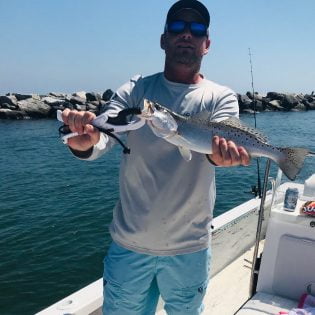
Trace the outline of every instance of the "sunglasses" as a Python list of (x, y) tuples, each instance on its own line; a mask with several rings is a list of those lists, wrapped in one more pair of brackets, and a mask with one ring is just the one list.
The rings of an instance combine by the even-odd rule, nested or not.
[(168, 23), (166, 23), (165, 27), (165, 31), (166, 31), (173, 34), (179, 34), (183, 32), (187, 28), (188, 28), (192, 35), (198, 37), (207, 36), (207, 27), (205, 24), (196, 22), (188, 22), (180, 20), (176, 20), (178, 21), (172, 21)]

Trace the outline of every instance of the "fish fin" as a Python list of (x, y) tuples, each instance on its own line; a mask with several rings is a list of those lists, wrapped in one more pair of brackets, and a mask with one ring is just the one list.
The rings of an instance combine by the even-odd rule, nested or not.
[(263, 143), (268, 143), (268, 138), (261, 132), (255, 128), (252, 127), (247, 125), (241, 121), (236, 117), (230, 117), (224, 120), (222, 120), (218, 122), (211, 120), (212, 116), (212, 115), (209, 111), (205, 110), (202, 111), (192, 116), (191, 119), (196, 122), (204, 122), (206, 123), (223, 125), (236, 129), (238, 129), (244, 132), (248, 133), (252, 135), (258, 140)]
[(192, 154), (190, 150), (189, 149), (182, 146), (178, 146), (178, 149), (180, 153), (184, 159), (184, 160), (188, 162), (189, 161), (192, 159)]
[(283, 153), (283, 157), (278, 164), (279, 164), (279, 166), (283, 172), (290, 180), (294, 180), (301, 169), (303, 165), (306, 156), (311, 152), (307, 149), (303, 148), (277, 148)]
[(251, 134), (255, 136), (256, 139), (264, 143), (268, 143), (268, 138), (261, 132), (257, 129), (250, 126), (249, 126), (238, 119), (239, 118), (234, 117), (230, 117), (230, 118), (220, 121), (219, 124), (223, 124), (230, 127), (239, 129), (243, 131)]
[(210, 121), (212, 116), (212, 113), (206, 110), (202, 110), (201, 112), (194, 114), (191, 116), (191, 119), (195, 119), (203, 121)]

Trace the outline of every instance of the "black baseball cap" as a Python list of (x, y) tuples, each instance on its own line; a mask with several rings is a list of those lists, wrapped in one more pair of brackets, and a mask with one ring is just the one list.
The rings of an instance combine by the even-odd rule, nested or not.
[(207, 27), (209, 27), (210, 21), (210, 15), (207, 8), (200, 2), (196, 0), (180, 0), (178, 1), (172, 5), (168, 12), (166, 21), (167, 23), (171, 21), (172, 21), (174, 15), (178, 12), (184, 9), (190, 9), (194, 10), (203, 18), (206, 23)]

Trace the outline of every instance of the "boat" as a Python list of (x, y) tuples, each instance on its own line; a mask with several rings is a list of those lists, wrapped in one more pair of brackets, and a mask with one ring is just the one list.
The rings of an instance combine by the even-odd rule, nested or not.
[[(305, 202), (305, 194), (308, 200), (315, 200), (315, 183), (311, 183), (283, 182), (282, 173), (279, 169), (276, 178), (269, 178), (270, 160), (267, 160), (263, 188), (263, 193), (261, 198), (256, 197), (220, 215), (213, 219), (211, 278), (204, 301), (205, 308), (203, 314), (207, 315), (286, 314), (293, 308), (297, 308), (301, 297), (306, 294), (315, 296), (315, 274), (314, 270), (315, 260), (315, 208), (307, 215), (300, 212)], [(58, 315), (65, 314), (88, 315), (102, 315), (103, 289), (103, 280), (100, 279), (37, 313), (37, 315)], [(287, 200), (286, 193), (291, 188), (297, 189), (299, 197), (296, 201), (296, 205), (291, 209), (285, 209), (284, 204)], [(160, 298), (157, 309), (156, 315), (164, 315), (163, 302)], [(315, 173), (311, 178), (315, 181)]]

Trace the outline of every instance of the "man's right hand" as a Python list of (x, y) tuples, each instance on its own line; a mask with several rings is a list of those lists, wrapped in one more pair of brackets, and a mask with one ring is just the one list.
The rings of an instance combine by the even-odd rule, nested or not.
[(69, 127), (72, 132), (76, 132), (80, 135), (68, 139), (68, 145), (73, 149), (79, 151), (87, 151), (93, 147), (93, 146), (99, 142), (100, 138), (100, 134), (99, 130), (94, 127), (90, 124), (96, 117), (96, 114), (86, 111), (81, 111), (79, 112), (75, 110), (65, 109), (62, 113), (62, 117), (64, 124), (69, 126)]

